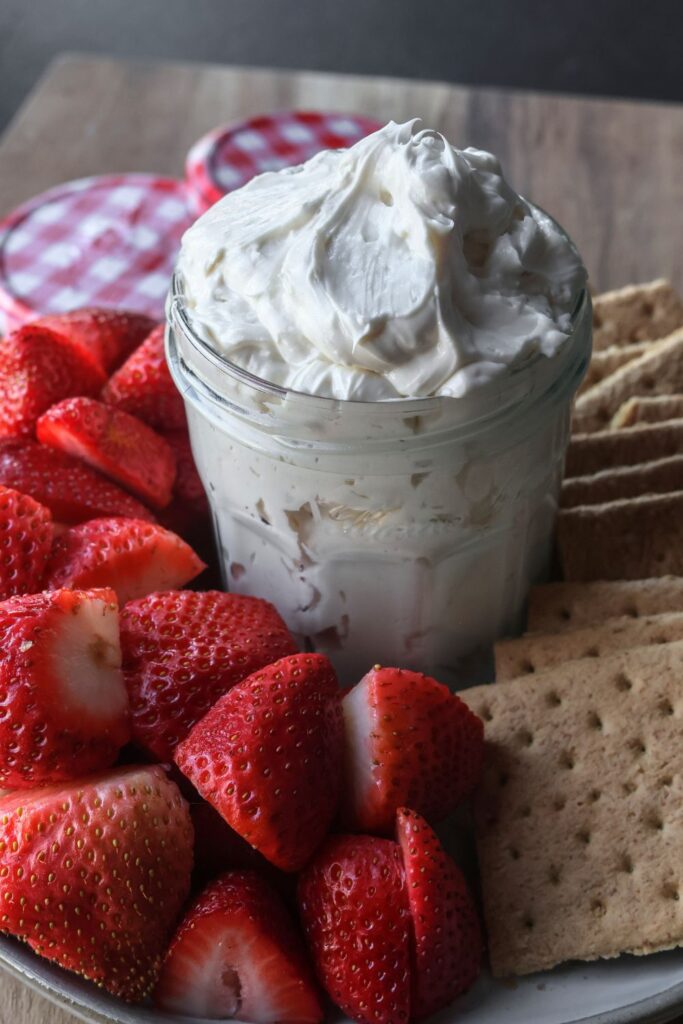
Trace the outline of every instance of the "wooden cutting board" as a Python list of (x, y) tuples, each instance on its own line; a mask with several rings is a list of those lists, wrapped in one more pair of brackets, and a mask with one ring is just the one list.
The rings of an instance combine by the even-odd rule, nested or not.
[[(182, 176), (186, 151), (199, 136), (217, 124), (261, 112), (298, 107), (356, 111), (384, 120), (421, 116), (427, 126), (441, 129), (458, 146), (472, 145), (496, 151), (513, 186), (552, 213), (568, 230), (580, 248), (597, 290), (666, 275), (683, 290), (683, 106), (572, 98), (400, 80), (169, 63), (133, 62), (66, 54), (53, 63), (17, 115), (0, 142), (0, 215), (42, 189), (71, 178), (116, 171), (146, 171)], [(0, 974), (0, 1024), (71, 1024), (77, 1020), (6, 976)]]

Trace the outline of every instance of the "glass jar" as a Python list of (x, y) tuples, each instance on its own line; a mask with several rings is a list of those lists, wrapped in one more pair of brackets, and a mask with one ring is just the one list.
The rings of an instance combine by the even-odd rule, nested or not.
[(591, 307), (589, 293), (582, 294), (574, 312), (572, 335), (552, 360), (538, 355), (460, 399), (443, 397), (360, 403), (300, 394), (258, 379), (216, 353), (191, 329), (179, 279), (175, 278), (168, 305), (167, 354), (173, 378), (184, 396), (195, 459), (209, 497), (226, 590), (265, 597), (275, 604), (304, 649), (325, 653), (333, 660), (343, 685), (352, 685), (375, 663), (420, 669), (455, 687), (481, 680), (493, 640), (519, 629), (529, 586), (547, 575), (551, 559), (558, 493), (568, 439), (571, 402), (591, 355)]

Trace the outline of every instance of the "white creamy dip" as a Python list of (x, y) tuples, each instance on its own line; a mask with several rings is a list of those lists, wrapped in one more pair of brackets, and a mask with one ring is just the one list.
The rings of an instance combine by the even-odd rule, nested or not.
[(536, 352), (553, 357), (571, 330), (570, 317), (587, 277), (576, 249), (553, 221), (514, 192), (494, 155), (475, 149), (456, 150), (438, 131), (419, 130), (417, 120), (399, 125), (392, 122), (347, 150), (323, 151), (301, 166), (260, 175), (210, 208), (185, 234), (178, 266), (193, 328), (213, 349), (260, 378), (302, 392), (342, 399), (373, 401), (399, 397), (460, 396)]

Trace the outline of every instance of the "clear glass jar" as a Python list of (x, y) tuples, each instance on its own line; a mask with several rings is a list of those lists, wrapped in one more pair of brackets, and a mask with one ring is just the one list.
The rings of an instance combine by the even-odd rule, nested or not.
[(185, 399), (194, 455), (210, 500), (226, 590), (266, 597), (275, 604), (304, 648), (329, 654), (345, 686), (356, 682), (371, 665), (379, 663), (423, 670), (456, 687), (481, 680), (493, 640), (518, 629), (530, 584), (548, 575), (558, 494), (568, 436), (571, 402), (591, 355), (591, 310), (589, 293), (583, 293), (574, 314), (572, 335), (554, 359), (537, 356), (462, 398), (413, 399), (363, 403), (308, 396), (260, 380), (221, 357), (195, 334), (187, 317), (180, 280), (176, 276), (168, 304), (167, 357), (174, 378)]

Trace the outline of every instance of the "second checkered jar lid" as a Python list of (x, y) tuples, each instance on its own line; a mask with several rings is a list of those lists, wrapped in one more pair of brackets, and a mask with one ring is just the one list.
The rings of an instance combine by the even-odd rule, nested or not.
[(321, 150), (348, 147), (380, 127), (380, 122), (355, 114), (312, 111), (290, 111), (256, 116), (242, 122), (217, 128), (208, 133), (191, 148), (186, 161), (186, 179), (201, 199), (205, 210), (227, 193), (240, 187), (258, 174), (302, 163)]

